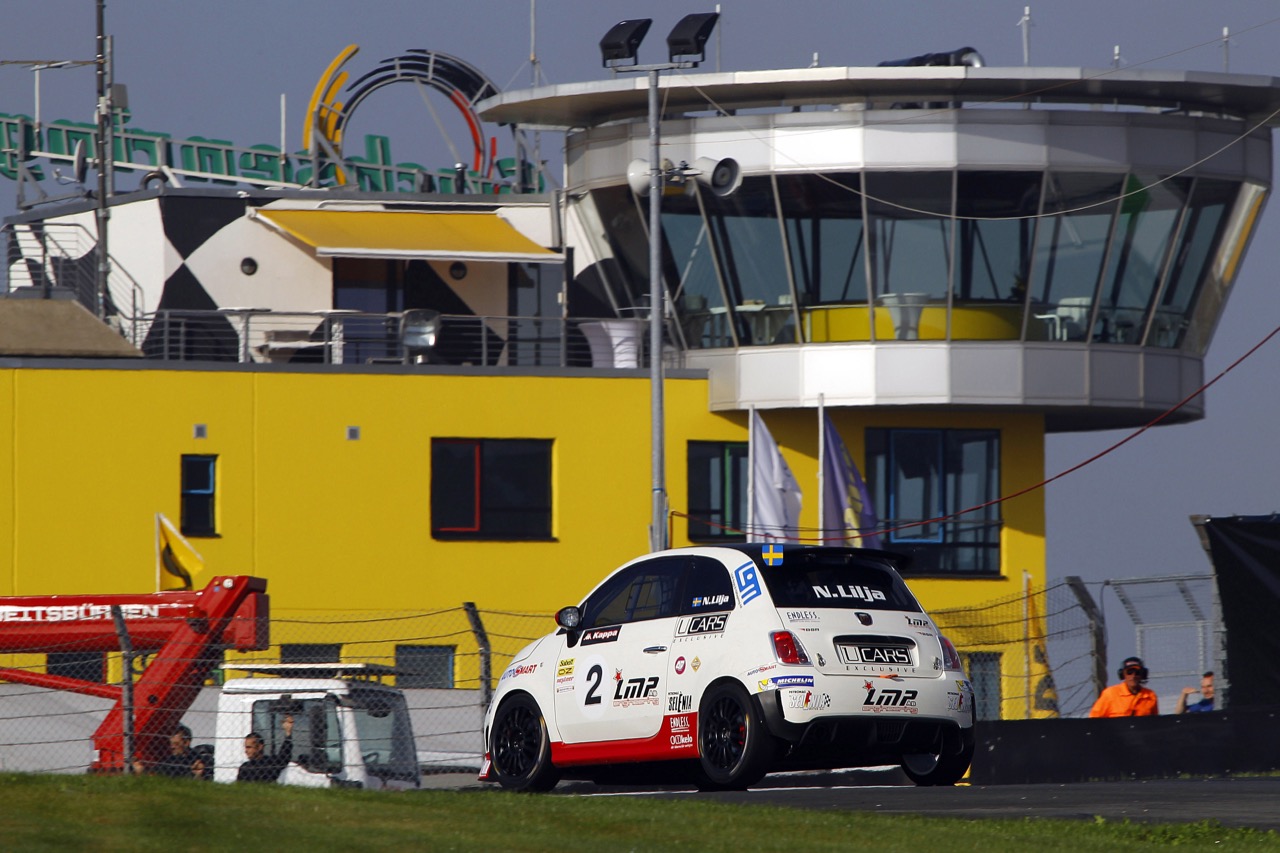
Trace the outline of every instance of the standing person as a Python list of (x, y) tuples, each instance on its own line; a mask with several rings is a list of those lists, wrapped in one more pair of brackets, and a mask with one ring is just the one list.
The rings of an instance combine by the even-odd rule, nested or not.
[(264, 737), (256, 731), (246, 736), (244, 746), (247, 759), (239, 768), (237, 782), (263, 782), (274, 783), (283, 769), (292, 759), (292, 734), (294, 723), (292, 715), (284, 717), (282, 726), (285, 736), (280, 748), (275, 755), (266, 755)]
[(192, 732), (184, 725), (179, 725), (170, 736), (170, 754), (153, 766), (149, 771), (154, 775), (176, 778), (201, 778), (203, 767), (202, 759), (191, 748)]
[(1128, 657), (1118, 672), (1121, 682), (1103, 690), (1090, 711), (1090, 717), (1112, 717), (1149, 716), (1158, 714), (1158, 700), (1154, 691), (1142, 686), (1147, 680), (1149, 672), (1139, 657)]
[(1206, 712), (1213, 711), (1215, 691), (1213, 670), (1203, 673), (1200, 687), (1198, 691), (1202, 697), (1200, 701), (1188, 705), (1188, 697), (1197, 692), (1197, 688), (1188, 686), (1183, 688), (1176, 705), (1174, 714)]

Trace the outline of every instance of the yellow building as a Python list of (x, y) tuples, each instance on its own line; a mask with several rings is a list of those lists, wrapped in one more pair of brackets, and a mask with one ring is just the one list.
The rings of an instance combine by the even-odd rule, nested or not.
[[(11, 286), (40, 295), (78, 294), (148, 358), (56, 360), (10, 351), (0, 373), (0, 595), (139, 591), (157, 584), (155, 514), (174, 519), (214, 571), (268, 577), (280, 643), (309, 642), (288, 620), (459, 607), (542, 614), (578, 600), (611, 568), (650, 549), (652, 520), (662, 518), (674, 546), (741, 538), (748, 525), (748, 418), (759, 411), (805, 495), (793, 537), (834, 541), (861, 532), (819, 510), (820, 415), (828, 415), (866, 482), (885, 547), (913, 555), (907, 578), (928, 610), (958, 610), (1045, 586), (1044, 440), (1050, 432), (1142, 425), (1201, 386), (1203, 358), (1270, 184), (1270, 129), (1252, 120), (1280, 104), (1280, 88), (1253, 78), (1120, 70), (1100, 80), (1074, 69), (991, 69), (962, 63), (946, 67), (822, 68), (661, 79), (661, 185), (663, 464), (659, 481), (650, 465), (654, 415), (648, 230), (646, 88), (628, 78), (499, 94), (478, 105), (483, 120), (566, 131), (565, 189), (553, 195), (264, 189), (181, 188), (160, 182), (112, 199), (114, 278), (106, 293), (72, 279), (92, 250), (56, 235), (91, 232), (95, 211), (86, 202), (11, 219)], [(968, 648), (981, 717), (1023, 716), (1028, 655)], [(1202, 417), (1198, 399), (1168, 421)]]

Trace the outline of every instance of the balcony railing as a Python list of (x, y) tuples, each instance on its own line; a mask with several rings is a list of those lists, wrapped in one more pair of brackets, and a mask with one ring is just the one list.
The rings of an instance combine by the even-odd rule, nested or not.
[(196, 311), (162, 310), (139, 320), (137, 343), (148, 358), (168, 361), (353, 365), (382, 364), (422, 364), (558, 368), (563, 367), (638, 368), (647, 366), (645, 321), (628, 319), (447, 315), (418, 310), (387, 314), (372, 314), (353, 311), (280, 312), (249, 307)]

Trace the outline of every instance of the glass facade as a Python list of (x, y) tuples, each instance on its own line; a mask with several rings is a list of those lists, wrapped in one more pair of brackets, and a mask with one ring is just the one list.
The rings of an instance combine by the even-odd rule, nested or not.
[(1000, 568), (1000, 542), (1002, 523), (999, 503), (993, 503), (1000, 494), (1000, 438), (997, 430), (871, 429), (866, 430), (867, 480), (873, 506), (878, 509), (886, 548), (913, 556), (907, 571), (914, 574), (998, 575)]
[[(694, 189), (662, 200), (663, 274), (677, 314), (671, 336), (690, 349), (810, 342), (928, 340), (1013, 340), (1100, 343), (1165, 348), (1200, 346), (1201, 336), (1185, 334), (1196, 315), (1196, 302), (1217, 261), (1239, 247), (1223, 245), (1226, 226), (1240, 194), (1240, 181), (1149, 174), (1049, 171), (947, 170), (764, 175), (745, 178), (740, 190), (725, 198)], [(612, 302), (622, 311), (646, 304), (648, 291), (647, 202), (621, 186), (590, 193), (618, 267)]]

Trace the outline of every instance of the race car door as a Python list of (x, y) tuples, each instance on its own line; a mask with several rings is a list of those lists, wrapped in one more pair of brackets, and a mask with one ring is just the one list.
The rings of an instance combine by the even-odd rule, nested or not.
[(589, 598), (583, 609), (583, 629), (575, 635), (566, 635), (559, 661), (555, 699), (556, 722), (564, 743), (585, 743), (648, 738), (657, 735), (663, 722), (669, 654), (676, 623), (681, 570), (687, 560), (667, 557), (646, 561), (619, 572)]

